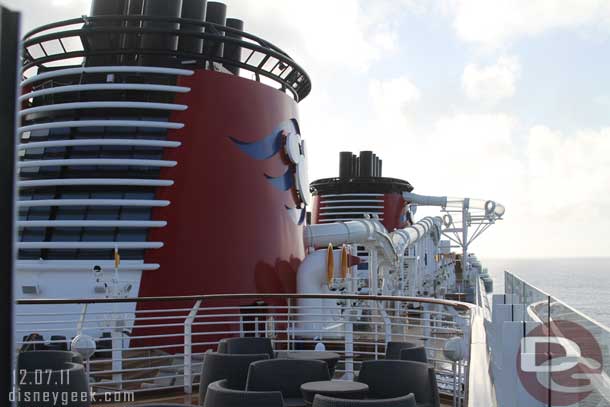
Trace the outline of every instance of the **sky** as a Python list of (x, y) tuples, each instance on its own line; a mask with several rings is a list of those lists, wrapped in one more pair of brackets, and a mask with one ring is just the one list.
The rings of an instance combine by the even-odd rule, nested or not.
[[(300, 103), (300, 128), (308, 146), (310, 180), (338, 175), (338, 151), (373, 150), (384, 161), (384, 175), (408, 180), (419, 194), (491, 199), (503, 203), (507, 209), (504, 219), (484, 233), (470, 249), (482, 257), (577, 257), (610, 256), (610, 131), (610, 74), (610, 1), (604, 0), (248, 0), (226, 0), (229, 16), (244, 19), (246, 30), (275, 44), (291, 55), (309, 74), (314, 85), (311, 94)], [(0, 0), (3, 4), (24, 11), (23, 31), (48, 22), (88, 14), (89, 0)]]

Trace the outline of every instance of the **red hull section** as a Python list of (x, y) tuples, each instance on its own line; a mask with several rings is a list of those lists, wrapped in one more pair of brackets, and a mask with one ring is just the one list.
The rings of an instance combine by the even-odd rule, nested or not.
[(188, 110), (172, 114), (171, 121), (185, 123), (184, 129), (173, 131), (168, 139), (182, 142), (182, 147), (167, 150), (164, 159), (179, 162), (175, 167), (162, 169), (161, 179), (174, 179), (174, 186), (159, 189), (157, 199), (171, 200), (169, 207), (157, 208), (153, 213), (153, 219), (167, 219), (167, 227), (151, 230), (149, 241), (164, 241), (164, 247), (147, 253), (145, 263), (160, 263), (160, 270), (142, 273), (139, 297), (223, 293), (294, 292), (297, 267), (304, 256), (302, 229), (290, 216), (286, 208), (297, 206), (293, 189), (283, 190), (271, 184), (264, 174), (275, 177), (285, 173), (289, 168), (282, 151), (266, 159), (255, 159), (241, 150), (232, 138), (248, 143), (258, 141), (273, 133), (280, 123), (297, 118), (297, 104), (286, 94), (256, 82), (225, 74), (208, 71), (197, 71), (193, 76), (180, 79), (178, 85), (191, 87), (191, 92), (177, 97), (176, 103), (189, 105)]

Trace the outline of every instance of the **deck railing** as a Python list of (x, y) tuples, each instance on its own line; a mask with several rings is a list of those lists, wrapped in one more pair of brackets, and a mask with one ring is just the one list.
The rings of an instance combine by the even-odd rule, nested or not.
[[(23, 43), (23, 73), (27, 78), (40, 69), (47, 70), (60, 66), (103, 65), (146, 65), (188, 68), (205, 68), (224, 67), (235, 72), (240, 69), (251, 74), (253, 79), (273, 86), (290, 94), (295, 100), (300, 101), (308, 95), (311, 89), (311, 81), (307, 74), (289, 55), (269, 42), (249, 33), (213, 23), (187, 19), (146, 16), (86, 16), (44, 25), (26, 34)], [(175, 45), (184, 42), (191, 44), (197, 41), (204, 41), (203, 49), (184, 49)], [(220, 52), (225, 47), (236, 47), (242, 51), (229, 58)], [(180, 30), (181, 25), (188, 28)]]
[[(17, 301), (17, 348), (62, 345), (78, 334), (85, 334), (94, 338), (98, 349), (88, 363), (93, 391), (129, 391), (137, 394), (153, 390), (163, 390), (189, 394), (197, 386), (204, 353), (215, 348), (221, 338), (239, 336), (262, 336), (271, 338), (276, 351), (295, 351), (312, 349), (319, 343), (341, 355), (335, 378), (353, 379), (363, 360), (384, 358), (387, 341), (414, 341), (423, 344), (426, 348), (430, 364), (435, 367), (441, 394), (455, 405), (462, 405), (468, 383), (469, 353), (471, 349), (471, 325), (476, 312), (470, 304), (431, 298), (340, 295), (252, 294), (174, 297), (62, 300), (58, 299)], [(462, 345), (464, 358), (456, 361), (448, 359), (444, 350), (450, 339), (455, 350), (456, 341)], [(24, 342), (23, 337), (35, 331), (42, 339)]]

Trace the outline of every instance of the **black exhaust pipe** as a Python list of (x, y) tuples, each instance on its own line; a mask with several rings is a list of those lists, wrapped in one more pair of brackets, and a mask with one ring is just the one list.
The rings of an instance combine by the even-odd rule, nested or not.
[[(226, 20), (227, 7), (225, 4), (217, 2), (208, 2), (207, 5), (206, 18), (206, 22), (216, 24), (221, 26), (225, 26)], [(203, 46), (204, 55), (208, 58), (220, 58), (223, 54), (223, 41), (205, 40)], [(224, 36), (224, 32), (211, 28), (206, 28), (206, 33), (207, 33), (219, 36)]]
[[(178, 43), (178, 35), (163, 33), (146, 33), (142, 35), (142, 47), (144, 54), (142, 58), (142, 65), (159, 66), (165, 66), (175, 59), (158, 51), (168, 51), (173, 52), (177, 51)], [(144, 4), (143, 15), (146, 17), (164, 17), (170, 19), (176, 19), (180, 17), (182, 6), (182, 0), (146, 0)], [(179, 30), (179, 23), (164, 21), (144, 21), (143, 25), (144, 29), (175, 30)]]
[(378, 157), (373, 152), (372, 158), (373, 156), (372, 174), (373, 177), (377, 177), (377, 171)]
[[(123, 43), (123, 47), (125, 50), (132, 51), (139, 49), (140, 45), (139, 35), (137, 34), (128, 33), (124, 35)], [(127, 10), (127, 16), (142, 16), (144, 3), (144, 0), (129, 0), (129, 4)], [(126, 53), (123, 58), (124, 63), (131, 66), (137, 62), (138, 56), (136, 53)], [(139, 18), (134, 20), (129, 20), (125, 23), (127, 28), (141, 28), (142, 22)]]
[(339, 165), (339, 178), (350, 178), (352, 175), (353, 164), (352, 163), (352, 152), (340, 152)]
[[(205, 21), (207, 0), (183, 0), (181, 14), (181, 18), (186, 19), (193, 19), (201, 22)], [(187, 53), (201, 54), (203, 49), (203, 39), (189, 36), (181, 36), (178, 47), (179, 51)], [(203, 32), (203, 26), (183, 23), (179, 29), (184, 32), (201, 33)]]
[(372, 151), (360, 151), (360, 177), (373, 177), (373, 155)]
[[(223, 59), (229, 60), (237, 63), (241, 62), (241, 53), (242, 47), (239, 45), (227, 42), (224, 44), (223, 55)], [(226, 18), (226, 25), (228, 28), (232, 28), (236, 30), (243, 31), (244, 27), (244, 23), (242, 20), (233, 18)], [(235, 75), (239, 75), (240, 68), (230, 63), (226, 63), (224, 67)], [(242, 36), (238, 33), (235, 33), (227, 31), (225, 35), (233, 39), (241, 40)]]
[[(113, 54), (94, 56), (87, 57), (86, 65), (90, 66), (103, 65), (117, 65), (120, 61), (120, 57), (115, 52), (121, 48), (121, 35), (118, 33), (93, 33), (87, 36), (90, 51), (114, 51)], [(93, 0), (91, 4), (90, 13), (90, 17), (117, 16), (125, 15), (127, 8), (128, 0)], [(92, 21), (85, 25), (90, 28), (119, 27), (123, 24), (122, 19), (118, 18), (111, 21)]]

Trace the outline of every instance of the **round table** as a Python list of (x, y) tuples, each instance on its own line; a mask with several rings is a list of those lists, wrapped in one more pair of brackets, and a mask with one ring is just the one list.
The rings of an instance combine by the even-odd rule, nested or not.
[(326, 362), (328, 366), (331, 378), (334, 375), (336, 366), (341, 356), (337, 353), (328, 351), (289, 351), (280, 354), (279, 357), (291, 359), (308, 360), (320, 360)]
[(329, 381), (317, 381), (304, 383), (301, 387), (303, 398), (308, 405), (311, 405), (316, 394), (321, 394), (327, 396), (348, 399), (365, 399), (369, 389), (368, 385), (363, 383), (345, 380), (331, 380)]

